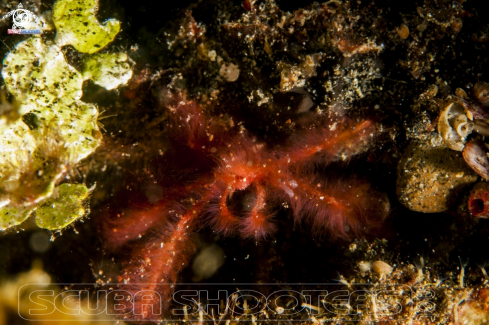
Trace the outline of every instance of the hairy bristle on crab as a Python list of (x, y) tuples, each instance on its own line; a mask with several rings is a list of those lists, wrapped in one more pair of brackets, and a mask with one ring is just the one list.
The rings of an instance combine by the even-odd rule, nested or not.
[[(348, 161), (353, 156), (366, 151), (375, 132), (374, 122), (367, 120), (352, 122), (343, 117), (334, 121), (325, 120), (322, 126), (299, 132), (293, 135), (286, 145), (280, 146), (260, 142), (242, 129), (238, 130), (219, 118), (212, 117), (193, 101), (187, 100), (180, 94), (169, 108), (168, 133), (170, 148), (165, 154), (166, 163), (160, 163), (160, 185), (163, 193), (159, 201), (147, 202), (146, 206), (126, 210), (120, 218), (109, 218), (103, 229), (108, 239), (108, 246), (112, 248), (120, 247), (131, 241), (132, 249), (131, 257), (126, 263), (120, 279), (125, 283), (133, 284), (140, 290), (160, 290), (165, 301), (171, 296), (172, 289), (168, 285), (162, 290), (158, 284), (176, 282), (178, 274), (187, 265), (195, 250), (194, 234), (203, 227), (208, 226), (216, 233), (226, 236), (237, 235), (259, 241), (270, 237), (288, 221), (283, 206), (287, 206), (296, 224), (304, 222), (311, 224), (314, 235), (319, 236), (326, 234), (333, 238), (344, 237), (361, 234), (381, 224), (390, 209), (386, 198), (371, 188), (370, 184), (356, 179), (340, 179), (328, 174), (327, 166), (335, 161)], [(136, 306), (144, 302), (135, 300)]]

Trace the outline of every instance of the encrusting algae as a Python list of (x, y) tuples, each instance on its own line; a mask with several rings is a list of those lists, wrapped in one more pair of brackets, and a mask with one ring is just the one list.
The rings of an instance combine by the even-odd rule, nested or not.
[[(102, 25), (94, 18), (97, 1), (80, 1), (60, 0), (55, 3), (52, 13), (44, 14), (42, 30), (46, 32), (56, 27), (57, 31), (55, 39), (51, 40), (35, 35), (17, 44), (3, 61), (2, 75), (7, 89), (18, 101), (18, 119), (9, 119), (3, 116), (0, 120), (0, 229), (4, 230), (21, 223), (34, 212), (38, 226), (46, 229), (60, 230), (88, 213), (88, 188), (83, 184), (59, 184), (70, 171), (83, 159), (90, 155), (102, 143), (102, 134), (97, 123), (99, 113), (96, 105), (81, 101), (83, 81), (90, 80), (108, 89), (113, 89), (125, 84), (132, 76), (131, 66), (125, 53), (97, 53), (113, 40), (119, 30), (120, 23), (112, 18)], [(78, 71), (66, 61), (62, 48), (71, 44), (77, 51), (89, 54), (83, 57), (83, 71)], [(53, 200), (64, 206), (60, 215)], [(76, 197), (77, 204), (68, 203)], [(49, 200), (55, 193), (56, 199)]]

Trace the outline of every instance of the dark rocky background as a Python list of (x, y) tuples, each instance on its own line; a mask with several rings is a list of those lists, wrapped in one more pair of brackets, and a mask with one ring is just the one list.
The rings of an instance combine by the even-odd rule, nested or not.
[[(53, 282), (94, 282), (94, 273), (113, 257), (117, 260), (123, 256), (104, 253), (103, 240), (96, 230), (102, 206), (129, 185), (136, 191), (141, 188), (139, 175), (127, 177), (128, 169), (142, 167), (145, 155), (153, 155), (152, 149), (143, 150), (132, 159), (115, 161), (111, 152), (115, 147), (136, 142), (149, 147), (164, 133), (164, 123), (148, 130), (143, 126), (150, 121), (164, 116), (159, 94), (170, 83), (188, 91), (189, 96), (203, 102), (212, 100), (211, 89), (219, 88), (220, 94), (210, 108), (216, 113), (227, 112), (259, 138), (276, 143), (289, 134), (285, 121), (293, 118), (299, 124), (302, 117), (286, 111), (281, 103), (291, 101), (290, 95), (276, 90), (280, 77), (273, 62), (284, 59), (297, 64), (301, 55), (318, 52), (312, 40), (317, 36), (311, 29), (308, 40), (295, 57), (273, 48), (273, 60), (262, 51), (254, 56), (264, 77), (258, 81), (244, 78), (244, 68), (239, 80), (233, 83), (216, 82), (211, 78), (198, 78), (201, 71), (218, 74), (208, 63), (196, 59), (196, 44), (189, 43), (189, 50), (180, 55), (177, 48), (185, 43), (185, 38), (170, 51), (165, 41), (177, 35), (178, 26), (186, 22), (185, 10), (190, 7), (194, 20), (206, 27), (206, 43), (226, 53), (225, 59), (240, 62), (247, 47), (219, 25), (225, 15), (229, 20), (238, 20), (246, 11), (240, 1), (161, 1), (104, 1), (100, 3), (99, 19), (116, 18), (122, 22), (122, 30), (111, 47), (128, 51), (135, 63), (135, 74), (140, 77), (145, 68), (149, 76), (160, 75), (154, 81), (144, 80), (134, 88), (137, 94), (130, 97), (129, 88), (108, 92), (90, 84), (86, 84), (84, 100), (98, 103), (106, 115), (119, 114), (103, 121), (106, 131), (107, 144), (80, 169), (89, 183), (97, 180), (98, 188), (92, 199), (92, 216), (66, 230), (43, 250), (36, 249), (36, 238), (44, 244), (51, 234), (27, 224), (0, 236), (0, 276), (8, 277), (30, 269), (33, 260), (41, 258), (46, 271), (53, 275)], [(367, 61), (379, 69), (378, 76), (372, 79), (367, 96), (349, 101), (348, 115), (354, 117), (375, 117), (387, 130), (380, 135), (373, 151), (345, 165), (332, 166), (330, 173), (358, 174), (367, 179), (379, 190), (390, 197), (392, 211), (380, 233), (372, 234), (369, 238), (388, 238), (388, 249), (377, 257), (392, 264), (413, 262), (422, 255), (426, 262), (437, 266), (440, 273), (456, 271), (462, 261), (469, 261), (466, 274), (479, 272), (478, 266), (489, 260), (489, 223), (485, 220), (476, 220), (465, 210), (469, 190), (461, 194), (455, 204), (445, 213), (425, 214), (408, 210), (399, 203), (395, 194), (397, 162), (409, 142), (432, 132), (440, 108), (421, 96), (433, 83), (439, 87), (437, 98), (442, 100), (459, 88), (468, 91), (476, 81), (489, 81), (489, 26), (485, 1), (420, 0), (416, 1), (363, 0), (347, 2), (359, 35), (375, 39), (375, 43), (385, 45), (380, 54), (353, 57), (360, 65)], [(225, 251), (225, 263), (208, 282), (329, 282), (338, 280), (339, 274), (352, 274), (359, 257), (346, 257), (349, 241), (313, 237), (306, 227), (295, 228), (284, 212), (278, 234), (271, 240), (263, 243), (221, 238), (204, 229), (199, 237), (206, 244), (216, 243)], [(323, 97), (329, 95), (322, 85), (337, 63), (348, 69), (340, 52), (329, 46), (316, 76), (309, 79), (308, 91), (317, 90), (313, 97), (317, 106), (331, 104)], [(275, 107), (259, 106), (245, 97), (262, 85), (264, 89), (276, 88), (271, 92)], [(6, 35), (8, 24), (2, 23), (0, 27), (2, 56), (22, 38)], [(277, 1), (279, 10), (291, 12), (312, 5), (312, 1)], [(420, 16), (418, 8), (430, 11), (441, 24), (430, 22), (422, 33), (416, 28), (426, 21)], [(397, 37), (396, 29), (402, 24), (409, 26), (410, 36), (405, 40)], [(192, 270), (188, 269), (181, 276), (182, 282), (191, 282)], [(183, 75), (183, 86), (175, 82), (176, 70)], [(442, 26), (444, 22), (452, 21), (453, 16), (463, 24)], [(298, 43), (296, 37), (284, 36), (287, 42)], [(107, 170), (101, 171), (102, 161), (109, 161)], [(77, 54), (67, 51), (75, 65)], [(479, 277), (475, 276), (468, 281), (478, 281)], [(40, 7), (49, 7), (49, 0)], [(284, 112), (279, 118), (276, 112)]]

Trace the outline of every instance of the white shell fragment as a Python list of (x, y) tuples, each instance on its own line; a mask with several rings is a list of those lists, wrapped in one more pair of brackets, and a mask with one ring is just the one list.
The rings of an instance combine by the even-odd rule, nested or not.
[(228, 82), (233, 82), (237, 80), (239, 76), (240, 71), (237, 65), (235, 65), (232, 63), (223, 63), (223, 65), (221, 66), (219, 74), (223, 78)]
[(372, 270), (376, 273), (382, 275), (391, 273), (393, 269), (393, 267), (382, 261), (377, 261), (372, 264)]
[(441, 135), (443, 139), (450, 149), (458, 151), (462, 151), (464, 147), (466, 138), (474, 129), (474, 124), (467, 117), (463, 106), (457, 103), (451, 103), (441, 112), (438, 123), (438, 131)]
[(369, 272), (372, 268), (372, 262), (366, 261), (360, 261), (358, 264), (358, 265), (360, 272), (364, 273)]

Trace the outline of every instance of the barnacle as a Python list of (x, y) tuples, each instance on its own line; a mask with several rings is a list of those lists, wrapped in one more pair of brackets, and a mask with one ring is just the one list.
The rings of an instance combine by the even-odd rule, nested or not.
[(468, 119), (463, 106), (454, 102), (446, 106), (440, 114), (438, 125), (438, 131), (449, 148), (453, 150), (459, 151), (463, 150), (466, 138), (472, 131), (474, 127), (473, 123)]
[[(7, 89), (20, 103), (17, 120), (0, 118), (0, 201), (3, 229), (19, 224), (56, 192), (60, 192), (60, 199), (67, 199), (67, 215), (76, 216), (71, 221), (80, 217), (83, 213), (78, 213), (76, 208), (68, 203), (65, 189), (56, 187), (68, 170), (92, 153), (101, 144), (102, 135), (97, 124), (98, 111), (96, 105), (81, 101), (83, 81), (92, 77), (95, 82), (110, 89), (126, 83), (133, 75), (125, 53), (93, 55), (86, 58), (83, 74), (78, 71), (66, 61), (61, 48), (66, 45), (71, 45), (83, 52), (93, 53), (101, 49), (112, 41), (119, 28), (110, 28), (106, 30), (96, 22), (93, 14), (98, 4), (94, 1), (85, 2), (66, 0), (58, 0), (54, 7), (52, 18), (58, 29), (55, 42), (46, 42), (40, 37), (35, 36), (17, 44), (14, 49), (4, 58), (2, 73)], [(51, 223), (47, 220), (58, 218), (56, 210), (47, 204), (38, 213), (39, 226), (51, 229), (61, 229), (71, 222), (59, 222)], [(87, 187), (80, 185), (73, 185), (80, 190), (71, 194), (81, 200), (86, 198)], [(91, 37), (81, 25), (92, 29)], [(108, 26), (118, 26), (118, 22), (111, 20)]]
[[(489, 150), (482, 140), (477, 138), (477, 134), (484, 136), (489, 135), (489, 126), (486, 107), (489, 90), (489, 84), (482, 82), (477, 82), (474, 86), (471, 93), (475, 100), (470, 99), (462, 88), (456, 89), (454, 97), (455, 101), (450, 102), (441, 112), (438, 119), (438, 131), (444, 141), (450, 149), (458, 151), (463, 151), (463, 156), (466, 162), (474, 171), (485, 179), (489, 179), (489, 162), (487, 154)], [(467, 137), (471, 135), (474, 130), (474, 138), (466, 144)]]
[(481, 182), (476, 184), (472, 190), (468, 202), (468, 206), (469, 210), (473, 216), (480, 218), (489, 218), (489, 187), (488, 183)]

